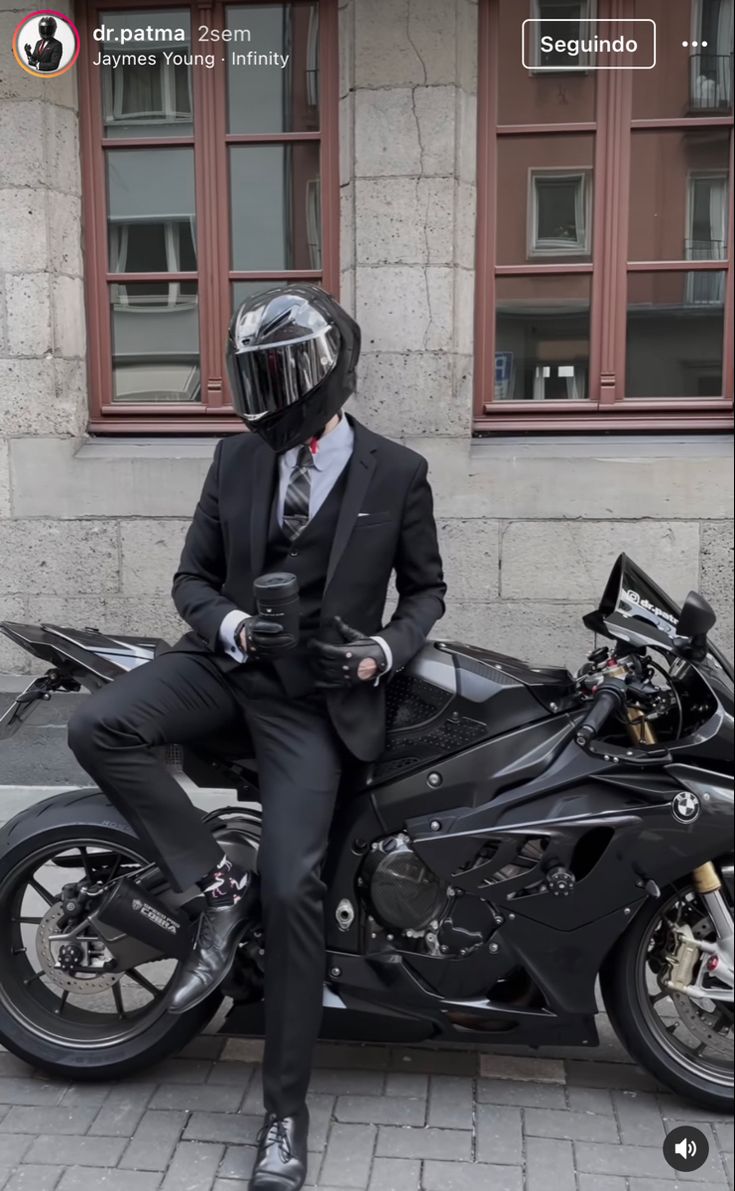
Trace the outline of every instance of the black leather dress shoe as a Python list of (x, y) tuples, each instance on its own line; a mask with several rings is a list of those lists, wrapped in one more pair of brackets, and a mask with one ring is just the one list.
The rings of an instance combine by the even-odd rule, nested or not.
[(250, 1191), (300, 1191), (304, 1184), (307, 1170), (307, 1148), (309, 1117), (308, 1110), (305, 1105), (297, 1115), (281, 1118), (269, 1113), (258, 1136), (258, 1151), (252, 1179), (249, 1185)]
[(168, 1007), (172, 1014), (181, 1014), (196, 1006), (221, 984), (232, 967), (238, 943), (247, 921), (249, 911), (246, 899), (242, 898), (233, 905), (210, 906), (202, 913), (198, 927), (196, 941), (191, 953), (183, 963), (173, 995)]

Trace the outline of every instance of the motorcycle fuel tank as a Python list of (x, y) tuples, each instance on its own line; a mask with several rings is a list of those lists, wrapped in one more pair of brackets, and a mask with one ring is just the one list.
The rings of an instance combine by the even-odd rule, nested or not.
[(395, 676), (387, 686), (387, 747), (372, 769), (371, 784), (378, 785), (492, 738), (549, 718), (562, 709), (573, 690), (572, 676), (563, 669), (534, 668), (521, 661), (494, 652), (456, 643), (429, 642), (409, 665)]

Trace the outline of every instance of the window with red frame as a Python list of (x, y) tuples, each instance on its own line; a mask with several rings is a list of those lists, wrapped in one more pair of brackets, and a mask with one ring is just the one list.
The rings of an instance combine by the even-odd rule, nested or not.
[[(724, 429), (732, 425), (733, 375), (732, 238), (733, 234), (732, 99), (733, 0), (578, 0), (574, 3), (507, 0), (481, 0), (475, 402), (475, 427), (481, 431), (683, 428)], [(654, 70), (595, 70), (594, 55), (582, 56), (575, 71), (541, 48), (541, 32), (585, 37), (604, 30), (587, 22), (655, 19), (658, 64)], [(521, 22), (533, 19), (524, 36), (525, 68), (521, 59)], [(630, 26), (605, 25), (604, 36), (612, 36)]]
[(82, 7), (90, 54), (83, 56), (80, 103), (83, 143), (87, 308), (89, 331), (90, 429), (97, 432), (216, 432), (241, 426), (232, 414), (224, 367), (224, 343), (232, 310), (243, 297), (278, 281), (311, 280), (338, 291), (338, 226), (336, 0), (296, 0), (286, 3), (186, 3), (164, 0), (150, 6), (112, 0)]

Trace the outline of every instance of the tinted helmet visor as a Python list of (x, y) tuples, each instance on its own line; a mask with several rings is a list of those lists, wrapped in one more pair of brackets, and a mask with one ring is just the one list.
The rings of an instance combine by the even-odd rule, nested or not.
[(52, 37), (55, 33), (57, 28), (57, 21), (52, 17), (43, 17), (39, 23), (39, 32), (42, 38)]
[(285, 410), (307, 398), (335, 369), (340, 353), (340, 335), (336, 327), (325, 323), (307, 337), (282, 339), (241, 348), (233, 353), (231, 371), (237, 412), (249, 424), (254, 425), (262, 419)]

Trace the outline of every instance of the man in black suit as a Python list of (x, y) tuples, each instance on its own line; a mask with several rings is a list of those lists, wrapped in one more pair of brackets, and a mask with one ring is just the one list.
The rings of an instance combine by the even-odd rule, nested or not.
[[(308, 1120), (305, 1098), (321, 1018), (325, 956), (321, 868), (345, 756), (367, 761), (378, 758), (385, 744), (385, 680), (415, 655), (444, 609), (445, 591), (425, 459), (374, 433), (340, 411), (353, 390), (361, 337), (357, 325), (325, 292), (315, 286), (297, 285), (271, 289), (244, 302), (233, 321), (227, 350), (235, 408), (253, 432), (220, 440), (188, 533), (172, 589), (175, 605), (192, 630), (157, 660), (125, 676), (88, 699), (70, 723), (69, 742), (79, 760), (149, 844), (173, 886), (182, 891), (198, 882), (206, 898), (195, 949), (184, 965), (169, 1008), (181, 1013), (207, 997), (225, 978), (246, 923), (241, 893), (249, 879), (226, 858), (181, 788), (153, 753), (154, 747), (210, 734), (244, 719), (250, 732), (258, 764), (263, 814), (259, 869), (265, 943), (266, 1034), (263, 1071), (265, 1114), (252, 1191), (297, 1191), (305, 1179)], [(300, 617), (297, 632), (257, 613), (252, 586), (261, 573), (294, 573), (299, 583)], [(399, 604), (386, 626), (382, 622), (388, 582), (395, 570)]]
[(44, 15), (39, 22), (39, 39), (32, 50), (29, 43), (24, 46), (29, 65), (34, 66), (40, 72), (54, 72), (58, 69), (63, 52), (62, 42), (54, 37), (58, 25), (54, 17)]

